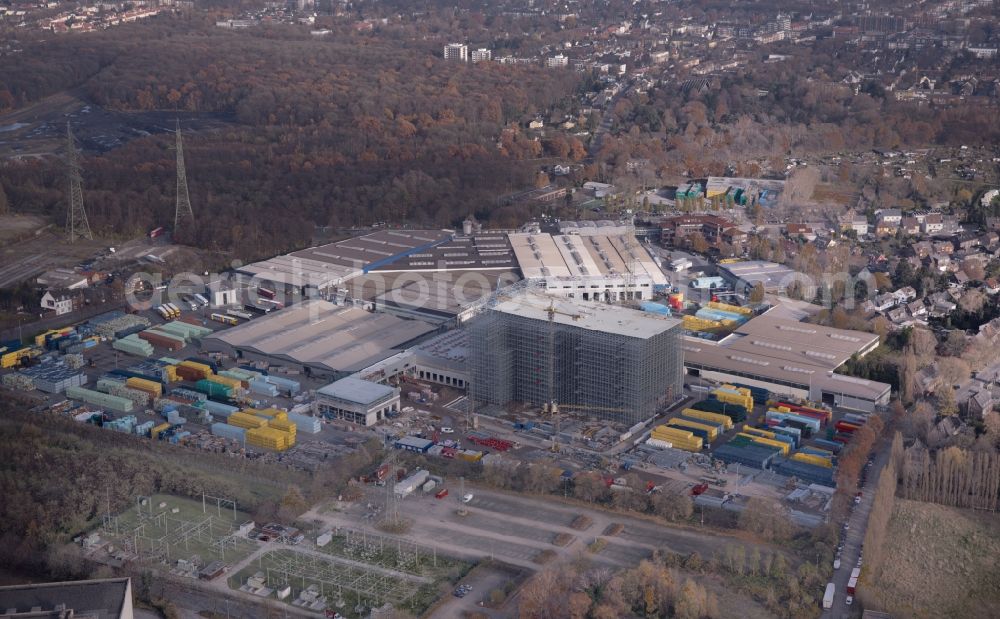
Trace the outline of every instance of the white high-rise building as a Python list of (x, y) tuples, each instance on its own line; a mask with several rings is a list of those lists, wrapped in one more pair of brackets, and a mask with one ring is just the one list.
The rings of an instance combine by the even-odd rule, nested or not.
[(491, 50), (484, 48), (478, 48), (480, 49), (473, 50), (471, 54), (471, 61), (474, 63), (482, 62), (486, 62), (490, 61), (492, 57)]
[(559, 68), (568, 66), (568, 57), (562, 54), (557, 54), (556, 56), (550, 57), (546, 59), (546, 66), (550, 68)]
[(456, 60), (464, 62), (468, 62), (468, 46), (460, 43), (451, 43), (444, 46), (443, 55), (445, 60)]

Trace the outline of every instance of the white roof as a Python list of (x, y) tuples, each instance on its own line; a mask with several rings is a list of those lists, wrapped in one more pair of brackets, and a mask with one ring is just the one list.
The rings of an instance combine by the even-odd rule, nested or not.
[(528, 292), (500, 302), (493, 308), (497, 311), (532, 319), (549, 321), (552, 309), (551, 319), (554, 323), (589, 330), (645, 339), (679, 326), (682, 321), (620, 306)]

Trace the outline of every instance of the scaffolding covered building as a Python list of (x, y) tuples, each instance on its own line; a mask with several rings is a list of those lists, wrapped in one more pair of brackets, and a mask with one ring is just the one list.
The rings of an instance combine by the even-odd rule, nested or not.
[(577, 411), (600, 418), (632, 425), (649, 419), (665, 404), (674, 400), (682, 393), (683, 364), (680, 321), (624, 307), (524, 291), (489, 303), (468, 325), (472, 397), (480, 408), (503, 406), (513, 402), (541, 405), (554, 400), (563, 411)]

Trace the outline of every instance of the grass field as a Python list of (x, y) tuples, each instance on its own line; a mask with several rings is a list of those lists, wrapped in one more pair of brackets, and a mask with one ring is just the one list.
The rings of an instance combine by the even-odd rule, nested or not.
[[(1000, 520), (994, 514), (897, 499), (887, 538), (885, 566), (873, 586), (866, 587), (865, 597), (875, 600), (880, 609), (893, 615), (918, 618), (961, 617), (968, 619), (994, 618), (1000, 615)], [(868, 577), (863, 571), (862, 586)]]
[(145, 505), (138, 503), (99, 526), (98, 531), (102, 538), (113, 541), (118, 548), (138, 553), (140, 561), (144, 563), (164, 563), (173, 566), (178, 559), (190, 560), (197, 557), (203, 565), (218, 560), (231, 565), (250, 555), (257, 547), (257, 543), (241, 538), (229, 538), (229, 543), (220, 543), (241, 524), (251, 519), (249, 514), (233, 509), (232, 505), (220, 504), (207, 497), (204, 504), (200, 501), (168, 495), (155, 495), (146, 499)]

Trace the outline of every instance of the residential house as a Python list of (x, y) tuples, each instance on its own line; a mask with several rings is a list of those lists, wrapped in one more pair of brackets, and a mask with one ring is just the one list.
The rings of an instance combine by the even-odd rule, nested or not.
[(927, 316), (927, 308), (922, 299), (913, 301), (906, 306), (908, 311), (913, 318), (920, 319)]
[(721, 236), (722, 240), (727, 243), (736, 246), (742, 246), (747, 242), (748, 238), (747, 233), (735, 227), (724, 229)]
[(955, 249), (954, 244), (950, 241), (936, 241), (932, 243), (934, 253), (944, 254), (949, 256), (954, 253)]
[(985, 388), (972, 396), (965, 404), (966, 411), (972, 419), (977, 419), (982, 418), (984, 414), (993, 410), (998, 401), (994, 395), (988, 388)]
[(940, 233), (944, 227), (944, 219), (941, 213), (929, 213), (924, 219), (922, 226), (924, 234), (933, 234)]
[(903, 234), (910, 235), (915, 235), (919, 234), (921, 229), (920, 224), (917, 218), (908, 216), (903, 218), (901, 221), (900, 228)]
[(897, 305), (897, 299), (890, 293), (884, 293), (886, 294), (876, 295), (873, 300), (873, 306), (876, 311), (881, 312), (889, 310)]
[(970, 232), (966, 232), (958, 235), (952, 240), (956, 251), (968, 251), (980, 245), (980, 237), (976, 233)]
[(983, 289), (986, 293), (990, 295), (994, 295), (1000, 292), (1000, 281), (996, 278), (987, 278), (984, 282)]
[(875, 211), (877, 223), (886, 223), (898, 225), (902, 219), (902, 213), (900, 209), (882, 209)]
[(931, 256), (934, 252), (933, 244), (929, 241), (921, 241), (912, 244), (911, 247), (917, 257), (922, 259)]
[(985, 218), (985, 225), (987, 230), (994, 231), (1000, 231), (1000, 217), (995, 217), (991, 216)]
[(814, 241), (817, 236), (812, 227), (806, 224), (796, 223), (789, 223), (786, 227), (786, 233), (789, 238), (802, 238), (808, 241)]
[(74, 311), (74, 299), (65, 295), (55, 295), (50, 291), (46, 291), (42, 297), (40, 303), (42, 309), (50, 311), (54, 311), (56, 315), (63, 315)]
[(918, 297), (916, 291), (912, 286), (906, 286), (897, 290), (892, 293), (896, 300), (897, 304), (904, 304), (914, 300)]
[(956, 270), (953, 274), (957, 283), (962, 286), (967, 285), (970, 280), (969, 276), (962, 270)]
[(992, 247), (1000, 243), (1000, 235), (998, 232), (990, 230), (983, 234), (979, 237), (980, 244), (985, 247)]
[(900, 229), (898, 222), (880, 221), (876, 222), (875, 231), (876, 236), (881, 237), (895, 236)]
[(909, 322), (910, 317), (905, 307), (897, 307), (887, 312), (886, 316), (893, 324), (901, 326), (905, 323)]

